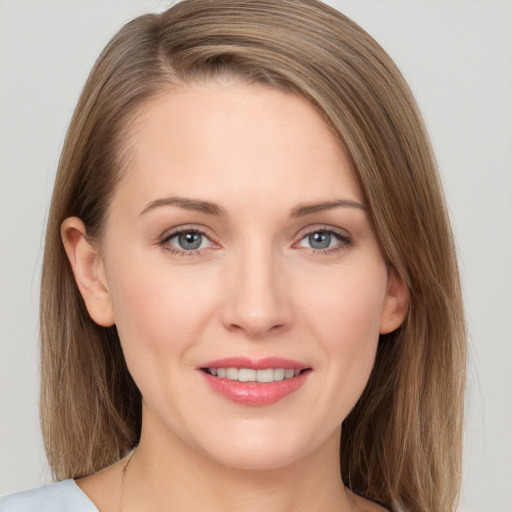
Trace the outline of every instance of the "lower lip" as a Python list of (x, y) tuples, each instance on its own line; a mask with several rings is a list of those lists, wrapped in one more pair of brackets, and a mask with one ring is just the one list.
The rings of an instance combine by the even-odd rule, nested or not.
[(201, 371), (210, 387), (216, 392), (229, 400), (238, 404), (253, 406), (263, 406), (270, 405), (277, 402), (296, 391), (305, 383), (310, 371), (305, 371), (295, 377), (269, 383), (249, 382), (241, 382), (213, 376), (203, 371)]

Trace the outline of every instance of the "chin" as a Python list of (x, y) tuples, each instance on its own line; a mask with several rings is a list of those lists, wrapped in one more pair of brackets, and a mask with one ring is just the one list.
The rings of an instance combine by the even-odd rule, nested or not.
[(275, 470), (289, 466), (306, 457), (317, 447), (318, 441), (306, 437), (304, 432), (297, 432), (295, 436), (288, 428), (286, 432), (279, 432), (277, 428), (248, 432), (246, 428), (244, 433), (234, 433), (216, 443), (213, 450), (208, 450), (210, 457), (224, 466), (244, 470)]
[(251, 450), (232, 451), (222, 454), (222, 457), (218, 456), (216, 459), (221, 465), (239, 470), (256, 471), (263, 471), (278, 470), (282, 468), (287, 467), (296, 462), (301, 458), (300, 454), (280, 451), (263, 450), (257, 453), (252, 447)]

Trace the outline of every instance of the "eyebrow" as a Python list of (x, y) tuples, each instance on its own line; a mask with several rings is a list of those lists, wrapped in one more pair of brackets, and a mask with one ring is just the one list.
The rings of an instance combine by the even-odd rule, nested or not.
[(292, 209), (290, 216), (294, 218), (316, 213), (323, 211), (341, 207), (347, 207), (359, 209), (366, 210), (366, 206), (361, 203), (355, 201), (344, 199), (337, 200), (320, 203), (308, 204), (300, 205)]
[[(224, 209), (217, 204), (207, 201), (178, 197), (171, 197), (167, 198), (163, 198), (152, 201), (146, 205), (140, 214), (141, 216), (154, 209), (165, 206), (176, 206), (188, 210), (219, 216), (226, 213)], [(335, 208), (348, 207), (366, 210), (364, 205), (355, 201), (344, 199), (337, 200), (319, 203), (307, 204), (299, 205), (291, 210), (290, 217), (295, 218), (304, 216)]]
[(217, 216), (225, 214), (225, 210), (216, 204), (208, 201), (198, 200), (179, 197), (169, 197), (155, 200), (147, 204), (140, 214), (143, 215), (150, 211), (163, 206), (176, 206), (188, 210), (190, 210)]

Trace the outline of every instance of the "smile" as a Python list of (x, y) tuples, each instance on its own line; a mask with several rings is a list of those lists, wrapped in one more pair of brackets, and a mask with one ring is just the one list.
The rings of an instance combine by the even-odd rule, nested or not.
[(301, 373), (301, 369), (269, 368), (263, 369), (241, 368), (227, 367), (229, 368), (212, 368), (204, 368), (205, 372), (215, 377), (227, 379), (232, 381), (249, 382), (268, 383), (290, 379), (297, 376)]
[(268, 357), (261, 359), (255, 359), (244, 357), (232, 357), (208, 362), (197, 368), (203, 376), (209, 388), (217, 395), (235, 404), (247, 406), (269, 406), (291, 395), (295, 395), (309, 379), (312, 372), (312, 368), (300, 362), (276, 357)]

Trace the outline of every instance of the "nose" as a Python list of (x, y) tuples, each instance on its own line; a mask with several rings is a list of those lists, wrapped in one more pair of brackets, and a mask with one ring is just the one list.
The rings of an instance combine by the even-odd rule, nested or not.
[(289, 328), (293, 320), (293, 311), (291, 297), (286, 269), (283, 261), (273, 254), (271, 249), (259, 247), (247, 250), (240, 254), (235, 264), (226, 272), (224, 285), (226, 294), (221, 313), (223, 325), (229, 330), (242, 333), (249, 338), (260, 338), (283, 331)]

